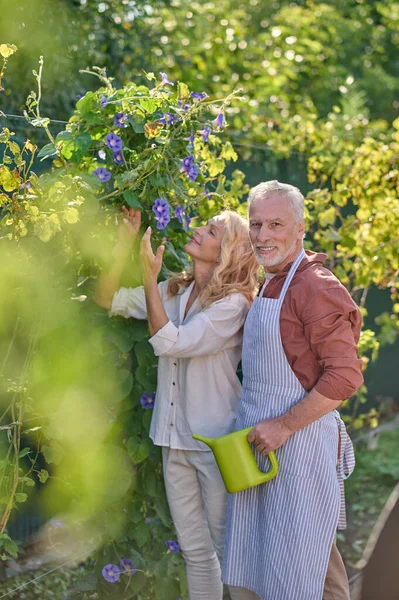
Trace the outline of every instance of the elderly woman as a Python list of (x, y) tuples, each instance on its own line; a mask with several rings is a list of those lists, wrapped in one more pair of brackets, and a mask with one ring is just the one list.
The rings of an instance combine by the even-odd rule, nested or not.
[(154, 256), (150, 243), (151, 231), (149, 227), (142, 238), (140, 253), (144, 286), (136, 288), (119, 288), (121, 272), (141, 226), (141, 212), (124, 209), (125, 217), (114, 253), (114, 262), (109, 272), (100, 274), (95, 298), (98, 304), (110, 310), (110, 314), (149, 320), (150, 342), (158, 359), (158, 384), (150, 434), (153, 443), (162, 447), (164, 479), (171, 513), (186, 564), (190, 600), (221, 600), (223, 594), (220, 567), (223, 544), (227, 494), (212, 452), (202, 443), (192, 439), (193, 433), (214, 437), (233, 431), (241, 386), (235, 370), (241, 357), (242, 329), (248, 310), (256, 292), (258, 265), (250, 245), (247, 222), (234, 212), (226, 211), (195, 230), (184, 251), (192, 258), (193, 268), (190, 273), (184, 272), (158, 284), (157, 280), (161, 267), (164, 248), (160, 246)]

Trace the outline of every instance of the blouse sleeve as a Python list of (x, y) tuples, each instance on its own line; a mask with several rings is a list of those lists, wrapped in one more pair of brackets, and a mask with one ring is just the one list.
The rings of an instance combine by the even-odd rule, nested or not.
[(149, 340), (157, 356), (180, 358), (189, 358), (204, 355), (215, 354), (221, 350), (230, 346), (233, 336), (240, 331), (244, 323), (249, 307), (248, 301), (242, 294), (232, 294), (231, 296), (215, 302), (205, 310), (195, 315), (186, 323), (177, 327), (170, 321)]
[[(147, 311), (144, 287), (140, 286), (135, 288), (120, 288), (113, 296), (111, 309), (109, 312), (109, 316), (122, 316), (126, 318), (133, 318), (141, 320), (147, 319)], [(167, 281), (163, 281), (157, 285), (163, 302), (164, 301), (167, 289)]]

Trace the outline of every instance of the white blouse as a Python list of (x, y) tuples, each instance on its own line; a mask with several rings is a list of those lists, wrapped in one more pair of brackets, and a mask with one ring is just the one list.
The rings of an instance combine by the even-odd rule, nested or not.
[[(241, 387), (236, 371), (241, 355), (243, 325), (250, 305), (244, 295), (236, 293), (213, 303), (203, 311), (197, 299), (184, 319), (184, 313), (194, 282), (175, 296), (168, 295), (166, 282), (161, 282), (158, 286), (164, 307), (169, 319), (168, 323), (149, 339), (155, 353), (159, 357), (157, 390), (150, 431), (150, 437), (156, 445), (186, 450), (209, 450), (208, 446), (191, 438), (193, 433), (215, 438), (234, 430), (235, 418)], [(136, 288), (120, 288), (113, 297), (110, 315), (119, 315), (126, 318), (147, 319), (147, 312), (143, 286)]]

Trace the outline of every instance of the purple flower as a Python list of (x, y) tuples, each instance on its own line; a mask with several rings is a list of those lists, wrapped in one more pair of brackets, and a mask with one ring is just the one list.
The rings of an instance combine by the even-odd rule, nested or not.
[(213, 122), (217, 128), (218, 127), (219, 129), (223, 128), (226, 123), (224, 115), (221, 111), (214, 120)]
[(186, 171), (191, 167), (194, 162), (195, 159), (193, 155), (189, 155), (182, 160), (182, 170)]
[(122, 128), (126, 128), (127, 126), (126, 120), (127, 121), (129, 117), (127, 114), (122, 113), (118, 113), (114, 115), (114, 126), (117, 127)]
[(189, 110), (190, 108), (190, 104), (182, 102), (183, 101), (178, 101), (178, 106), (185, 111)]
[(105, 580), (111, 583), (117, 582), (119, 580), (120, 576), (120, 570), (116, 565), (112, 564), (107, 564), (102, 570), (102, 574)]
[(162, 123), (166, 125), (170, 125), (175, 123), (179, 121), (178, 116), (173, 114), (173, 113), (168, 112), (164, 114), (163, 115), (158, 121), (160, 123)]
[(181, 224), (183, 224), (183, 218), (185, 215), (185, 209), (183, 206), (179, 205), (177, 207), (176, 205), (175, 214), (176, 218), (178, 219)]
[(106, 137), (106, 144), (113, 152), (117, 152), (121, 150), (123, 145), (122, 139), (117, 135), (113, 133), (109, 133)]
[(86, 94), (79, 93), (77, 94), (76, 95), (77, 100), (79, 100)]
[(107, 182), (111, 177), (111, 173), (104, 168), (100, 167), (93, 171), (93, 174), (97, 176), (100, 180), (102, 182)]
[(168, 552), (177, 553), (180, 551), (180, 547), (179, 544), (172, 540), (169, 540), (165, 541), (165, 544), (168, 548)]
[(191, 97), (195, 99), (202, 100), (206, 98), (207, 96), (207, 94), (205, 92), (199, 93), (192, 91), (190, 94)]
[(170, 217), (169, 213), (164, 213), (158, 217), (156, 217), (157, 223), (157, 229), (161, 230), (165, 228), (168, 224), (170, 221)]
[(27, 182), (20, 185), (20, 189), (27, 189), (31, 187), (31, 184), (28, 180)]
[(210, 192), (207, 187), (205, 183), (204, 188), (203, 194), (207, 196), (208, 197), (210, 197)]
[(203, 140), (206, 144), (209, 140), (209, 135), (211, 131), (211, 129), (207, 127), (204, 128), (204, 129), (199, 132), (202, 134)]
[(161, 85), (174, 85), (174, 83), (168, 80), (167, 74), (163, 72), (160, 72), (161, 78), (162, 76)]
[(187, 216), (184, 222), (185, 226), (186, 226), (186, 230), (189, 231), (190, 229), (191, 217), (189, 216)]
[(157, 198), (159, 199), (156, 199), (153, 205), (152, 209), (156, 216), (157, 216), (165, 212), (169, 212), (169, 204), (166, 200), (162, 198)]
[(124, 161), (122, 155), (120, 151), (118, 151), (113, 153), (113, 157), (116, 164), (124, 164)]
[(98, 155), (100, 159), (105, 160), (106, 158), (106, 154), (104, 150), (102, 149), (101, 149), (98, 151)]
[(107, 106), (108, 102), (108, 100), (106, 96), (104, 95), (103, 94), (101, 98), (100, 105), (103, 109), (104, 108)]
[(153, 212), (154, 212), (157, 223), (157, 228), (160, 230), (165, 228), (170, 221), (170, 215), (169, 213), (170, 207), (167, 201), (161, 198), (156, 199), (152, 208)]
[(140, 403), (143, 408), (147, 410), (153, 409), (154, 408), (155, 398), (155, 394), (153, 394), (143, 393), (143, 394), (140, 398)]
[(136, 570), (131, 560), (127, 558), (125, 558), (120, 561), (120, 564), (122, 571), (132, 575), (136, 572)]
[(190, 180), (190, 181), (194, 181), (197, 177), (199, 173), (194, 163), (195, 159), (193, 155), (192, 155), (185, 157), (182, 161), (182, 165), (181, 172), (185, 172), (188, 176)]
[(188, 147), (192, 149), (194, 148), (194, 142), (195, 136), (193, 130), (191, 130), (190, 135), (188, 138), (185, 138), (183, 139), (189, 141), (189, 143)]

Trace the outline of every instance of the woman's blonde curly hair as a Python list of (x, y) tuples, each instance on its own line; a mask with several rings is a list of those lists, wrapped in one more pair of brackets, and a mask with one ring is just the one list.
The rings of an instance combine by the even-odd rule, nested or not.
[[(220, 257), (209, 282), (201, 291), (199, 295), (199, 301), (204, 309), (214, 302), (234, 293), (242, 293), (251, 304), (257, 292), (259, 265), (253, 252), (249, 237), (249, 228), (247, 220), (231, 210), (227, 210), (212, 219), (224, 223)], [(173, 274), (168, 281), (168, 292), (172, 295), (177, 295), (181, 287), (186, 288), (194, 279), (194, 274), (192, 268), (179, 274)]]

